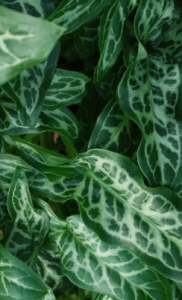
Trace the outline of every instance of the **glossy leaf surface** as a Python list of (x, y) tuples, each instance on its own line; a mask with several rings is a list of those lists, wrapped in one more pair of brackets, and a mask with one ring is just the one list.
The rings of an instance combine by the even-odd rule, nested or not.
[(31, 0), (16, 0), (12, 1), (6, 0), (1, 0), (2, 5), (7, 7), (8, 8), (30, 15), (44, 19), (50, 15), (54, 9), (55, 7), (52, 1), (46, 0), (33, 1)]
[(3, 104), (3, 108), (0, 106), (0, 113), (2, 117), (0, 120), (0, 135), (18, 135), (32, 133), (40, 133), (46, 131), (58, 132), (61, 135), (65, 136), (69, 140), (73, 141), (77, 139), (80, 133), (81, 127), (78, 121), (71, 111), (64, 107), (55, 110), (50, 112), (46, 110), (40, 114), (40, 116), (34, 128), (31, 128), (27, 126), (23, 126), (20, 122), (16, 113), (15, 106), (11, 104), (9, 105), (6, 103), (0, 103)]
[(0, 296), (2, 300), (11, 300), (20, 299), (30, 300), (34, 299), (49, 300), (56, 300), (52, 292), (41, 280), (32, 270), (18, 259), (11, 254), (0, 244), (0, 279), (1, 283)]
[(124, 115), (118, 103), (114, 101), (110, 101), (106, 106), (97, 120), (94, 130), (92, 131), (92, 135), (89, 142), (88, 149), (97, 148), (101, 148), (110, 150), (115, 152), (124, 154), (128, 152), (132, 144), (131, 127), (131, 121), (126, 117)]
[[(175, 27), (178, 34), (175, 39), (174, 33), (170, 27), (172, 16), (177, 18), (179, 11), (175, 11), (174, 1), (161, 1), (159, 5), (155, 0), (153, 4), (149, 1), (142, 1), (136, 15), (135, 22), (136, 34), (140, 43), (138, 57), (138, 61), (129, 67), (122, 80), (119, 86), (118, 93), (121, 106), (125, 115), (135, 121), (141, 128), (143, 137), (138, 152), (138, 159), (141, 170), (147, 178), (151, 186), (165, 185), (171, 187), (178, 192), (180, 191), (178, 175), (181, 170), (181, 154), (182, 148), (180, 135), (181, 125), (176, 116), (176, 111), (181, 88), (180, 66), (174, 63), (179, 61), (180, 54), (177, 48), (176, 53), (177, 57), (175, 62), (175, 54), (172, 50), (172, 44), (177, 43), (181, 31)], [(162, 26), (166, 26), (168, 30), (163, 37)], [(169, 47), (162, 48), (165, 43)]]
[(0, 58), (1, 62), (0, 67), (0, 85), (5, 83), (16, 77), (19, 73), (25, 69), (33, 66), (40, 62), (42, 62), (46, 59), (58, 40), (65, 30), (63, 28), (50, 23), (50, 22), (22, 14), (8, 9), (1, 6), (0, 9), (1, 26), (0, 29)]
[(35, 259), (35, 255), (42, 244), (47, 233), (49, 229), (49, 220), (45, 211), (39, 210), (34, 209), (30, 194), (28, 189), (28, 185), (26, 177), (24, 173), (21, 169), (17, 169), (13, 177), (8, 196), (8, 201), (7, 205), (9, 213), (13, 222), (13, 227), (9, 235), (5, 245), (8, 250), (14, 255), (31, 266), (34, 264)]
[(111, 5), (105, 11), (101, 19), (101, 23), (99, 29), (99, 46), (101, 54), (100, 59), (97, 66), (95, 71), (94, 78), (95, 82), (100, 81), (110, 68), (113, 66), (122, 50), (123, 40), (123, 35), (124, 23), (128, 15), (137, 4), (137, 0), (122, 1), (114, 0)]
[[(39, 185), (39, 191), (44, 194), (49, 191), (48, 195), (53, 199), (60, 201), (68, 200), (73, 198), (77, 200), (80, 206), (82, 217), (87, 226), (97, 233), (101, 239), (110, 244), (122, 245), (131, 249), (136, 252), (143, 261), (168, 277), (177, 280), (181, 280), (182, 275), (180, 270), (181, 252), (181, 239), (182, 209), (178, 197), (171, 191), (165, 188), (151, 189), (145, 187), (142, 181), (141, 175), (136, 165), (124, 156), (105, 150), (91, 150), (72, 161), (77, 171), (73, 178), (66, 178), (62, 177), (59, 181), (53, 183), (46, 181), (45, 177), (35, 173), (30, 182), (30, 186), (35, 190)], [(7, 155), (4, 155), (3, 163), (4, 167), (1, 180), (5, 181), (6, 176), (12, 176), (13, 169)], [(9, 175), (7, 169), (7, 164), (9, 170), (11, 170)], [(4, 161), (7, 157), (7, 163)]]
[[(57, 242), (60, 252), (63, 273), (67, 275), (74, 283), (82, 288), (109, 295), (115, 299), (125, 299), (130, 296), (131, 298), (140, 297), (140, 299), (162, 299), (164, 298), (171, 299), (171, 296), (168, 282), (163, 279), (160, 275), (149, 269), (131, 252), (120, 247), (109, 246), (100, 240), (97, 235), (90, 230), (84, 225), (79, 216), (73, 216), (67, 219), (67, 223), (61, 223), (56, 227), (52, 224), (52, 231), (50, 237)], [(147, 284), (145, 288), (143, 287), (144, 281), (146, 284), (146, 277), (147, 279)], [(41, 200), (42, 205), (40, 205), (46, 209), (46, 207)], [(54, 219), (54, 215), (50, 215), (50, 219)], [(52, 222), (57, 222), (55, 218)]]
[(12, 99), (15, 101), (17, 107), (18, 113), (18, 117), (23, 125), (31, 127), (35, 125), (38, 117), (39, 117), (47, 90), (50, 84), (53, 77), (58, 58), (60, 49), (58, 44), (51, 53), (48, 59), (43, 63), (41, 63), (30, 69), (24, 71), (13, 80), (6, 84), (2, 86), (3, 91)]
[(80, 73), (76, 72), (69, 71), (61, 69), (57, 69), (49, 89), (47, 92), (46, 97), (44, 103), (44, 109), (50, 110), (54, 110), (62, 106), (68, 106), (72, 104), (79, 103), (83, 100), (82, 99), (86, 94), (87, 93), (86, 88), (86, 84), (89, 80), (89, 78)]
[(67, 30), (66, 34), (67, 34), (74, 31), (80, 27), (82, 25), (90, 20), (94, 17), (97, 17), (110, 2), (110, 0), (100, 0), (99, 2), (96, 0), (63, 0), (58, 7), (51, 15), (48, 19), (51, 21), (53, 21), (58, 24), (67, 28)]

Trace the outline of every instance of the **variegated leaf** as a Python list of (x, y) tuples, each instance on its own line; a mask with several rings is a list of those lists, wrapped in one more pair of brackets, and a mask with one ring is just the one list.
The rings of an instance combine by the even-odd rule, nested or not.
[(67, 30), (66, 34), (67, 34), (76, 30), (82, 25), (87, 22), (97, 17), (110, 2), (112, 0), (99, 0), (101, 1), (93, 0), (63, 0), (57, 8), (51, 15), (51, 16), (47, 19), (67, 28)]
[(159, 45), (163, 39), (163, 31), (166, 31), (170, 24), (174, 22), (174, 19), (180, 17), (181, 10), (179, 5), (177, 5), (177, 1), (165, 0), (140, 0), (140, 4), (135, 17), (135, 28), (137, 37), (140, 42), (147, 48), (151, 47), (151, 48), (155, 47)]
[(6, 241), (5, 246), (11, 253), (17, 257), (31, 266), (33, 266), (37, 257), (36, 257), (39, 250), (44, 241), (44, 239), (48, 232), (49, 228), (49, 219), (47, 214), (45, 211), (38, 209), (34, 209), (28, 187), (28, 183), (26, 177), (24, 173), (21, 169), (17, 169), (13, 177), (8, 196), (8, 200), (7, 205), (9, 213), (13, 222), (13, 226), (11, 231)]
[(39, 251), (35, 260), (35, 264), (33, 266), (33, 270), (38, 274), (45, 284), (46, 284), (54, 291), (57, 289), (63, 279), (64, 275), (62, 273), (61, 268), (61, 264), (60, 259), (59, 250), (55, 242), (52, 241), (48, 239), (46, 239), (46, 240), (42, 246), (40, 247)]
[[(176, 280), (182, 280), (181, 264), (182, 252), (182, 245), (181, 241), (182, 233), (182, 209), (178, 198), (172, 191), (165, 188), (151, 189), (145, 187), (142, 181), (141, 175), (137, 167), (127, 158), (121, 155), (105, 150), (91, 150), (73, 160), (73, 165), (78, 172), (78, 176), (71, 178), (67, 178), (61, 177), (60, 180), (54, 183), (49, 182), (42, 174), (32, 170), (29, 182), (30, 188), (40, 194), (45, 195), (56, 201), (63, 201), (74, 198), (78, 201), (83, 219), (87, 226), (97, 233), (104, 241), (110, 244), (122, 245), (122, 247), (129, 247), (133, 251), (148, 265), (170, 278)], [(0, 156), (0, 166), (2, 171), (0, 177), (0, 181), (8, 182), (12, 176), (16, 165), (22, 165), (21, 160), (5, 154)], [(24, 168), (27, 173), (27, 165)]]
[[(138, 256), (146, 263), (161, 273), (175, 280), (182, 280), (181, 268), (182, 246), (181, 242), (182, 214), (179, 199), (172, 191), (165, 188), (151, 189), (145, 187), (138, 169), (130, 160), (123, 156), (104, 150), (91, 150), (87, 153), (83, 154), (73, 161), (73, 165), (77, 170), (83, 167), (83, 173), (73, 178), (67, 178), (62, 177), (59, 182), (53, 183), (47, 181), (43, 175), (34, 170), (30, 177), (29, 184), (32, 189), (56, 201), (62, 201), (74, 198), (78, 201), (84, 222), (102, 238), (105, 242), (130, 247), (131, 251), (136, 251)], [(0, 180), (8, 183), (11, 177), (17, 164), (22, 165), (21, 161), (5, 154), (0, 156), (0, 164), (1, 170)], [(27, 171), (27, 165), (23, 168)]]
[(99, 294), (98, 294), (91, 299), (96, 300), (112, 300), (114, 299), (110, 297), (105, 295)]
[[(31, 191), (38, 194), (38, 195), (42, 195), (54, 201), (65, 201), (64, 197), (60, 193), (62, 189), (57, 182), (55, 183), (48, 180), (46, 176), (29, 165), (19, 157), (13, 155), (7, 154), (0, 154), (0, 182), (1, 186), (4, 185), (8, 190), (12, 179), (17, 167), (21, 168), (25, 172), (27, 176), (29, 187)], [(65, 178), (63, 174), (64, 174), (64, 168), (60, 167), (59, 170), (59, 174), (54, 170), (49, 174), (49, 178), (54, 182), (55, 174), (60, 176), (61, 178)], [(75, 169), (74, 165), (69, 167), (70, 171), (69, 176), (70, 179), (70, 173), (74, 174), (73, 178), (78, 174), (80, 170)], [(37, 165), (39, 169), (39, 164), (37, 164)], [(45, 173), (47, 176), (46, 172)]]
[[(162, 25), (170, 24), (170, 20), (175, 17), (175, 9), (173, 1), (165, 1), (161, 0), (159, 5), (155, 0), (155, 5), (150, 1), (142, 1), (137, 13), (135, 21), (135, 26), (140, 43), (138, 61), (129, 68), (121, 82), (118, 91), (121, 107), (126, 116), (132, 119), (140, 126), (143, 136), (138, 152), (138, 161), (141, 169), (151, 185), (165, 185), (172, 188), (181, 195), (181, 183), (178, 175), (181, 171), (181, 159), (182, 147), (180, 134), (181, 126), (176, 117), (176, 111), (182, 82), (180, 74), (181, 70), (180, 66), (176, 64), (171, 64), (172, 60), (168, 51), (170, 48), (171, 54), (175, 61), (175, 55), (169, 45), (174, 41), (166, 40), (169, 47), (161, 54), (161, 58), (157, 59), (159, 50), (165, 42), (165, 36), (163, 37)], [(141, 44), (145, 45), (146, 49), (143, 48), (143, 57), (141, 53), (142, 48)], [(151, 47), (148, 54), (148, 44)], [(156, 29), (160, 24), (161, 30)], [(159, 11), (155, 10), (160, 6)]]
[(57, 69), (49, 89), (47, 92), (46, 97), (44, 103), (44, 108), (42, 109), (50, 110), (54, 110), (62, 106), (68, 106), (72, 104), (79, 103), (83, 100), (82, 99), (86, 94), (87, 93), (86, 88), (86, 84), (90, 79), (86, 76), (81, 73), (65, 70), (61, 69)]
[(36, 0), (38, 1), (30, 0), (1, 0), (1, 4), (6, 7), (23, 13), (44, 19), (48, 17), (53, 11), (55, 8), (55, 6), (53, 2), (49, 0)]
[(147, 264), (166, 276), (174, 280), (182, 281), (181, 263), (182, 255), (182, 208), (179, 199), (173, 191), (163, 188), (150, 189), (145, 187), (138, 167), (127, 157), (105, 150), (95, 149), (79, 156), (72, 161), (78, 175), (72, 178), (62, 178), (51, 186), (49, 185), (49, 194), (54, 194), (54, 199), (60, 201), (71, 199), (76, 199), (79, 204), (82, 217), (86, 225), (98, 234), (100, 238), (109, 244), (115, 244), (124, 247), (129, 247), (133, 251)]
[(25, 70), (21, 73), (14, 79), (8, 83), (2, 86), (3, 91), (12, 99), (15, 101), (17, 108), (18, 113), (18, 117), (22, 124), (26, 126), (32, 127), (35, 125), (38, 118), (41, 112), (42, 107), (47, 90), (48, 89), (54, 74), (55, 69), (59, 55), (60, 48), (58, 44), (51, 53), (48, 58), (45, 62), (41, 63), (30, 69)]
[(153, 58), (157, 61), (164, 63), (168, 63), (177, 64), (182, 62), (182, 23), (180, 18), (179, 20), (175, 21), (170, 27), (164, 34), (164, 38), (162, 42), (155, 49), (155, 50), (150, 53)]
[(19, 135), (31, 133), (40, 133), (45, 131), (49, 131), (56, 132), (65, 137), (72, 142), (78, 138), (81, 130), (81, 127), (78, 121), (72, 112), (68, 109), (64, 107), (55, 110), (50, 112), (46, 110), (41, 113), (35, 127), (31, 128), (27, 126), (23, 126), (20, 122), (18, 118), (16, 110), (14, 105), (6, 102), (1, 102), (0, 112), (1, 116), (0, 123), (0, 135)]
[[(65, 195), (65, 199), (75, 198), (79, 203), (83, 219), (87, 226), (92, 229), (106, 242), (112, 244), (124, 245), (137, 252), (141, 259), (161, 273), (175, 280), (182, 280), (181, 264), (182, 252), (182, 245), (181, 241), (182, 233), (182, 209), (178, 198), (172, 191), (165, 188), (149, 189), (144, 186), (139, 169), (128, 158), (106, 150), (90, 150), (87, 153), (80, 155), (75, 163), (75, 167), (83, 167), (84, 171), (84, 175), (80, 175), (75, 178), (62, 180), (62, 183), (56, 184), (56, 188)], [(65, 191), (62, 189), (65, 184)]]
[(16, 77), (20, 72), (27, 68), (32, 67), (38, 63), (42, 62), (46, 59), (58, 40), (65, 30), (65, 29), (49, 22), (13, 11), (1, 6), (0, 9), (0, 17), (1, 19), (0, 28), (0, 85), (5, 83)]
[(17, 147), (18, 149), (18, 153), (22, 159), (35, 168), (41, 172), (44, 172), (44, 175), (52, 181), (54, 181), (59, 180), (60, 176), (72, 176), (75, 172), (74, 168), (62, 166), (60, 169), (60, 166), (69, 161), (69, 158), (67, 157), (39, 146), (36, 146), (35, 144), (28, 142), (24, 139), (22, 139), (19, 137), (14, 136), (8, 137), (10, 136), (5, 136), (4, 138), (7, 143)]
[[(110, 246), (101, 241), (96, 234), (85, 226), (78, 215), (67, 218), (67, 223), (60, 222), (57, 228), (53, 225), (50, 236), (57, 244), (60, 250), (60, 254), (62, 265), (62, 271), (70, 280), (80, 287), (87, 290), (109, 295), (114, 299), (153, 299), (157, 300), (168, 299), (172, 299), (170, 289), (169, 282), (160, 275), (146, 267), (137, 256), (130, 251), (117, 246)], [(49, 218), (54, 219), (52, 212)], [(45, 207), (43, 202), (41, 206)]]
[(121, 0), (114, 0), (111, 5), (105, 11), (101, 19), (101, 23), (99, 29), (99, 45), (101, 56), (95, 71), (94, 77), (94, 81), (97, 82), (101, 80), (107, 72), (115, 63), (122, 49), (123, 43), (124, 42), (123, 35), (124, 23), (127, 17), (132, 10), (137, 4), (137, 0), (131, 0), (124, 2)]
[(101, 148), (113, 151), (122, 154), (126, 154), (130, 150), (132, 143), (131, 127), (132, 125), (130, 120), (125, 116), (120, 108), (119, 103), (114, 101), (110, 101), (106, 106), (102, 112), (97, 120), (95, 127), (93, 131), (89, 142), (88, 149), (97, 148)]
[(173, 188), (181, 163), (181, 152), (182, 150), (180, 136), (180, 126), (178, 122), (175, 118), (175, 111), (179, 95), (179, 89), (181, 84), (180, 79), (180, 70), (178, 65), (161, 65), (156, 61), (148, 57), (137, 62), (129, 68), (120, 84), (118, 92), (121, 106), (125, 114), (139, 125), (142, 131), (143, 137), (138, 153), (138, 160), (141, 168), (151, 185), (167, 185)]
[(20, 300), (20, 296), (22, 300), (42, 299), (40, 300), (56, 300), (52, 292), (30, 268), (25, 264), (11, 254), (0, 244), (0, 284), (1, 282), (0, 294), (1, 300), (16, 300), (14, 299)]

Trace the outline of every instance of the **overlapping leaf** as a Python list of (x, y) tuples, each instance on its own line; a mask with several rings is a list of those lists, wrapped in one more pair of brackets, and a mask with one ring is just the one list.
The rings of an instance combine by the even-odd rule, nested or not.
[(100, 81), (111, 67), (113, 66), (122, 50), (122, 46), (124, 41), (123, 36), (124, 23), (127, 17), (132, 10), (137, 4), (137, 0), (130, 0), (126, 2), (121, 0), (114, 0), (111, 5), (106, 9), (101, 19), (101, 23), (99, 29), (99, 45), (101, 56), (95, 71), (94, 78), (95, 82)]
[(22, 300), (30, 300), (34, 299), (49, 300), (56, 300), (52, 292), (41, 280), (28, 266), (12, 255), (0, 244), (0, 279), (1, 285), (0, 294), (1, 300), (11, 300), (20, 299), (20, 294)]
[(175, 283), (174, 282), (171, 286), (173, 298), (173, 300), (181, 300), (182, 298), (182, 293)]
[(123, 53), (123, 57), (125, 65), (127, 68), (133, 63), (136, 61), (138, 53), (138, 48), (139, 46), (138, 41), (134, 35), (134, 32), (130, 30), (126, 27), (124, 29), (124, 38)]
[[(46, 181), (44, 176), (39, 173), (34, 175), (29, 182), (31, 188), (36, 189), (39, 185), (39, 193), (45, 194), (48, 190), (48, 197), (55, 200), (62, 201), (74, 198), (77, 200), (80, 206), (82, 217), (87, 226), (97, 233), (105, 242), (129, 247), (146, 263), (159, 272), (174, 280), (181, 280), (182, 276), (181, 267), (182, 245), (181, 241), (182, 233), (182, 210), (180, 202), (177, 196), (172, 191), (165, 188), (151, 189), (145, 187), (142, 181), (141, 175), (136, 165), (124, 156), (105, 150), (91, 150), (86, 153), (81, 155), (76, 159), (72, 160), (72, 163), (78, 173), (71, 178), (61, 177), (59, 181), (53, 183)], [(0, 159), (0, 165), (2, 169), (1, 181), (5, 181), (4, 177), (11, 177), (13, 172), (13, 167), (7, 155), (2, 155), (2, 163)]]
[[(180, 29), (176, 38), (172, 29), (170, 29), (163, 38), (163, 29), (165, 25), (168, 28), (172, 18), (176, 18), (178, 13), (175, 10), (174, 2), (161, 0), (154, 3), (150, 1), (142, 1), (137, 13), (135, 20), (135, 26), (138, 38), (140, 42), (140, 51), (142, 48), (141, 43), (145, 46), (142, 57), (139, 50), (138, 61), (129, 68), (119, 86), (119, 93), (120, 103), (125, 115), (134, 120), (140, 126), (143, 136), (142, 142), (138, 151), (138, 159), (140, 167), (151, 185), (166, 185), (173, 188), (181, 196), (180, 192), (181, 188), (178, 178), (181, 168), (181, 154), (182, 150), (180, 134), (181, 126), (176, 117), (176, 110), (181, 88), (180, 68), (178, 64), (174, 64), (174, 62), (179, 62), (180, 54), (178, 50), (175, 54), (172, 47), (179, 39)], [(169, 45), (164, 50), (163, 45)], [(172, 40), (169, 39), (173, 36)]]
[(17, 147), (20, 155), (24, 161), (25, 161), (36, 169), (43, 173), (52, 181), (54, 181), (59, 180), (60, 176), (70, 176), (74, 174), (75, 173), (74, 168), (62, 166), (61, 169), (60, 166), (62, 165), (66, 162), (69, 161), (69, 158), (52, 151), (42, 148), (44, 147), (37, 146), (32, 143), (25, 141), (25, 140), (15, 136), (7, 137), (5, 135), (5, 140), (7, 143)]
[(51, 227), (50, 225), (51, 232), (50, 237), (57, 242), (60, 252), (63, 273), (73, 282), (82, 288), (111, 296), (114, 299), (126, 299), (130, 297), (132, 299), (138, 298), (143, 299), (166, 299), (171, 299), (171, 296), (168, 282), (162, 277), (160, 275), (149, 269), (140, 261), (136, 255), (131, 252), (120, 247), (110, 246), (101, 241), (95, 233), (90, 230), (84, 225), (79, 216), (73, 216), (68, 218), (66, 223), (58, 221), (45, 203), (40, 200), (38, 202), (49, 214)]
[(48, 20), (53, 21), (58, 24), (67, 28), (67, 30), (66, 34), (67, 34), (76, 30), (82, 25), (92, 19), (97, 17), (110, 2), (112, 0), (99, 0), (101, 1), (93, 0), (63, 0), (58, 7), (51, 15), (48, 19)]
[(99, 17), (81, 26), (78, 30), (73, 33), (70, 34), (63, 37), (61, 43), (61, 55), (65, 58), (70, 62), (81, 59), (87, 59), (93, 56), (98, 49), (98, 28), (100, 21)]
[(122, 57), (119, 57), (115, 64), (108, 72), (101, 81), (95, 84), (96, 89), (99, 95), (104, 99), (108, 101), (112, 100), (114, 96), (115, 99), (118, 85), (126, 70), (123, 59)]
[(13, 227), (6, 241), (5, 245), (8, 250), (17, 257), (23, 261), (28, 263), (30, 266), (34, 265), (39, 250), (49, 229), (49, 220), (46, 212), (39, 209), (37, 210), (34, 209), (30, 194), (28, 189), (28, 185), (26, 177), (24, 173), (21, 169), (17, 169), (13, 177), (8, 196), (8, 201), (7, 205), (9, 213), (13, 222)]
[(14, 78), (22, 71), (27, 68), (33, 67), (35, 65), (40, 62), (42, 62), (46, 59), (58, 40), (65, 30), (65, 29), (49, 22), (13, 11), (1, 6), (0, 9), (0, 16), (1, 20), (0, 29), (0, 75), (0, 85), (4, 84)]
[(77, 117), (81, 124), (83, 128), (83, 135), (81, 135), (81, 140), (78, 140), (76, 144), (77, 149), (81, 152), (85, 151), (87, 149), (88, 143), (89, 140), (97, 119), (107, 103), (107, 99), (102, 97), (98, 95), (94, 89), (92, 84), (91, 83), (88, 87), (88, 93), (81, 103), (79, 110), (77, 114)]
[(53, 291), (57, 289), (61, 282), (64, 275), (62, 273), (61, 268), (60, 257), (57, 245), (54, 242), (47, 239), (40, 249), (35, 260), (35, 263), (33, 267), (34, 271), (38, 274), (45, 284), (47, 284)]
[(86, 94), (87, 93), (86, 88), (86, 84), (90, 79), (81, 73), (69, 71), (61, 69), (57, 69), (49, 89), (47, 92), (46, 97), (44, 103), (44, 109), (50, 110), (54, 110), (62, 106), (68, 106), (72, 104), (79, 103), (83, 100), (82, 99)]
[(11, 1), (7, 0), (1, 0), (2, 5), (7, 7), (8, 8), (27, 14), (44, 19), (50, 15), (53, 11), (55, 7), (54, 3), (52, 1), (46, 0), (33, 1), (31, 0), (15, 0)]
[(139, 40), (147, 49), (155, 47), (159, 45), (163, 39), (163, 35), (166, 30), (174, 21), (174, 19), (178, 19), (180, 15), (181, 11), (180, 7), (177, 3), (177, 1), (165, 0), (141, 0), (140, 5), (137, 11), (135, 18), (135, 24), (136, 34)]
[(41, 113), (35, 127), (31, 128), (27, 126), (23, 126), (20, 122), (16, 113), (15, 106), (11, 103), (1, 102), (0, 112), (1, 116), (0, 123), (0, 135), (18, 135), (32, 133), (38, 133), (46, 131), (58, 132), (60, 135), (65, 136), (68, 140), (72, 141), (72, 142), (78, 138), (80, 133), (81, 127), (78, 121), (72, 112), (68, 109), (64, 107), (55, 110), (50, 112), (45, 110)]
[(97, 296), (92, 299), (95, 300), (113, 300), (113, 298), (111, 298), (111, 297), (100, 294), (97, 295)]
[[(48, 180), (47, 175), (45, 171), (45, 175), (35, 169), (29, 165), (24, 161), (18, 157), (14, 155), (6, 154), (0, 154), (0, 167), (1, 171), (0, 176), (0, 184), (2, 184), (8, 189), (11, 182), (16, 169), (18, 167), (20, 168), (26, 173), (30, 190), (35, 193), (42, 195), (54, 201), (58, 201), (60, 202), (65, 200), (61, 193), (65, 189), (59, 186), (59, 181), (55, 183)], [(60, 174), (56, 173), (56, 170), (49, 174), (49, 177), (53, 182), (52, 177), (55, 178), (55, 174), (63, 179), (65, 174), (64, 168), (60, 167), (58, 171)], [(79, 174), (79, 170), (75, 169), (75, 165), (71, 166), (68, 164), (70, 172), (68, 177), (70, 178), (71, 176), (70, 174), (74, 175), (74, 177)], [(38, 169), (40, 167), (37, 162), (36, 160)], [(70, 193), (73, 192), (73, 190), (70, 190)], [(49, 165), (48, 168), (49, 170)]]
[(93, 131), (89, 142), (88, 149), (99, 148), (107, 149), (119, 153), (126, 154), (129, 150), (132, 144), (131, 125), (131, 121), (125, 116), (120, 108), (119, 103), (114, 101), (110, 101), (104, 109), (101, 114), (97, 120), (95, 127)]
[(17, 109), (18, 113), (18, 117), (23, 125), (31, 127), (35, 125), (38, 118), (41, 112), (42, 107), (46, 92), (50, 84), (53, 77), (59, 54), (60, 48), (58, 44), (51, 53), (49, 57), (45, 62), (41, 63), (30, 69), (24, 71), (14, 79), (8, 83), (2, 86), (3, 91), (12, 99), (16, 102)]
[[(181, 281), (182, 275), (180, 268), (182, 246), (181, 241), (182, 231), (182, 211), (179, 200), (173, 192), (165, 188), (153, 189), (147, 189), (144, 185), (139, 170), (130, 160), (123, 156), (104, 150), (90, 150), (90, 151), (78, 157), (75, 166), (85, 168), (84, 175), (80, 175), (76, 178), (63, 180), (61, 184), (57, 184), (56, 187), (66, 198), (75, 197), (79, 203), (84, 222), (102, 238), (106, 242), (125, 246), (136, 251), (143, 261), (168, 277)], [(62, 190), (65, 184), (65, 191)]]

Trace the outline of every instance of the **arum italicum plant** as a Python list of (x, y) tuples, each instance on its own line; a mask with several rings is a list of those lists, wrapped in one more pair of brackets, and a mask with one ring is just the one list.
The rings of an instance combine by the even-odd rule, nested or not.
[(0, 0), (0, 241), (0, 300), (53, 300), (58, 299), (107, 300), (182, 300), (182, 74), (182, 6), (180, 1), (168, 0), (39, 0)]

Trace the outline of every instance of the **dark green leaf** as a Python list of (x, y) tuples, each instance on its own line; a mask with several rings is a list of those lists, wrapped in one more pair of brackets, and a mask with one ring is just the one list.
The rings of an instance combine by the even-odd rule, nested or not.
[(61, 69), (57, 69), (49, 89), (47, 92), (46, 97), (44, 103), (44, 109), (49, 110), (54, 110), (62, 106), (68, 106), (72, 104), (79, 103), (83, 100), (82, 99), (86, 94), (87, 93), (86, 88), (86, 84), (90, 79), (81, 73), (69, 71)]
[(58, 7), (51, 15), (51, 16), (47, 19), (67, 28), (66, 34), (67, 34), (76, 30), (82, 25), (92, 19), (97, 17), (110, 2), (112, 0), (99, 0), (101, 1), (95, 0), (63, 0)]
[(2, 86), (3, 91), (13, 100), (15, 101), (17, 107), (18, 113), (18, 117), (23, 125), (31, 127), (35, 125), (40, 114), (46, 93), (47, 89), (48, 89), (50, 84), (53, 77), (59, 54), (60, 48), (58, 44), (51, 53), (48, 59), (43, 63), (41, 63), (30, 69), (24, 71), (14, 79), (8, 83)]
[(9, 253), (0, 243), (0, 279), (1, 285), (0, 294), (1, 300), (13, 300), (17, 299), (28, 300), (36, 299), (45, 300), (56, 300), (52, 292), (41, 280), (31, 269), (22, 262)]
[(49, 229), (49, 220), (46, 212), (39, 209), (38, 210), (34, 209), (28, 187), (28, 183), (26, 177), (24, 173), (21, 169), (17, 169), (13, 177), (8, 196), (8, 201), (7, 205), (9, 213), (13, 222), (13, 227), (10, 234), (7, 239), (5, 245), (8, 250), (14, 255), (31, 266), (34, 265), (37, 254), (40, 248)]

